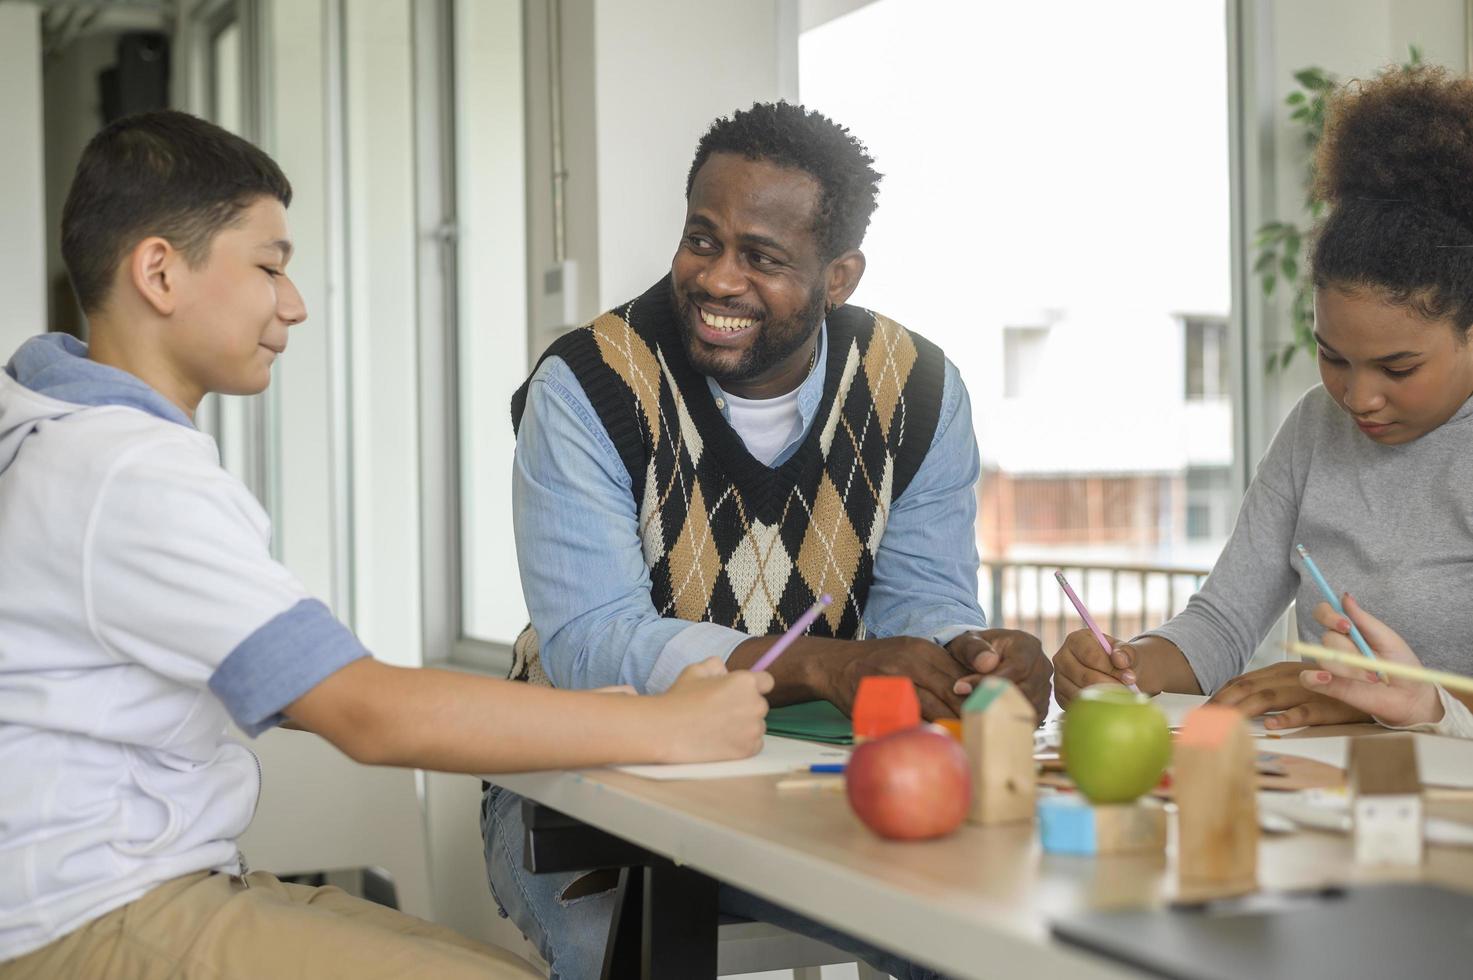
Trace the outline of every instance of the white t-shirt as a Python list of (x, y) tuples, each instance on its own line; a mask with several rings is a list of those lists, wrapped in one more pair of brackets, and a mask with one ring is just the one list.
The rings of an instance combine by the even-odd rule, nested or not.
[(733, 395), (721, 389), (717, 399), (724, 404), (729, 422), (754, 458), (769, 466), (801, 431), (801, 420), (798, 400), (799, 388), (769, 399), (748, 399)]

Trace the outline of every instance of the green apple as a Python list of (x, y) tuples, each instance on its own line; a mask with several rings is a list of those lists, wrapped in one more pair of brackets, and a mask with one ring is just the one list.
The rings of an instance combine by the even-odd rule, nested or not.
[(1063, 722), (1061, 752), (1067, 772), (1087, 799), (1097, 804), (1130, 802), (1156, 786), (1171, 757), (1171, 738), (1166, 718), (1147, 696), (1116, 685), (1101, 684), (1086, 688), (1066, 709)]

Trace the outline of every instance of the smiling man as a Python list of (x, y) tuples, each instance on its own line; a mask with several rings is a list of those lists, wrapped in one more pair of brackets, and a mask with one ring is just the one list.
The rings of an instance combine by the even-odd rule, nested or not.
[[(629, 685), (645, 693), (664, 689), (684, 665), (715, 655), (733, 669), (749, 667), (822, 594), (834, 601), (773, 668), (772, 704), (825, 699), (849, 713), (860, 678), (872, 674), (907, 675), (915, 681), (926, 717), (953, 717), (980, 674), (996, 674), (1017, 681), (1042, 715), (1049, 694), (1050, 666), (1034, 636), (987, 627), (977, 600), (975, 513), (979, 463), (966, 388), (939, 348), (882, 315), (847, 304), (866, 270), (860, 244), (876, 204), (878, 176), (862, 143), (818, 113), (779, 101), (719, 119), (700, 141), (688, 180), (686, 217), (669, 273), (639, 297), (554, 343), (512, 402), (518, 438), (513, 477), (517, 548), (531, 625), (517, 643), (517, 676), (562, 687)], [(526, 875), (521, 869), (521, 825), (517, 798), (492, 786), (483, 808), (491, 882), (501, 904), (539, 945), (557, 977), (596, 975), (612, 902), (601, 879)], [(776, 911), (727, 894), (726, 908), (773, 919)]]

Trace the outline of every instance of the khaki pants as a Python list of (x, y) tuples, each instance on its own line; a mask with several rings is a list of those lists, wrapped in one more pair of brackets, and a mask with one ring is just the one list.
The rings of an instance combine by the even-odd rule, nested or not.
[(82, 926), (44, 947), (0, 965), (0, 980), (54, 980), (60, 978), (123, 980), (222, 980), (272, 978), (445, 978), (534, 978), (540, 976), (516, 956), (403, 913), (349, 895), (339, 889), (283, 883), (268, 873), (250, 873), (247, 888), (236, 877), (201, 871), (159, 885), (140, 898)]

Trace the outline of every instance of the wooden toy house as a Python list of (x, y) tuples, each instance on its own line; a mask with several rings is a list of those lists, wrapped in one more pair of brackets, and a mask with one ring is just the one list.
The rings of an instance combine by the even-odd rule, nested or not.
[(1184, 895), (1231, 895), (1255, 891), (1258, 836), (1255, 759), (1256, 751), (1244, 716), (1229, 707), (1207, 704), (1190, 712), (1175, 744), (1173, 776), (1178, 813), (1177, 859), (1179, 884)]
[(1356, 737), (1350, 744), (1349, 779), (1355, 859), (1358, 863), (1415, 866), (1423, 861), (1424, 808), (1414, 740), (1409, 736), (1377, 736)]
[(1038, 717), (1027, 699), (1008, 679), (986, 678), (981, 682), (962, 706), (963, 743), (971, 769), (974, 801), (968, 819), (981, 825), (1031, 820), (1034, 814), (1036, 776), (1033, 758), (1033, 739)]

